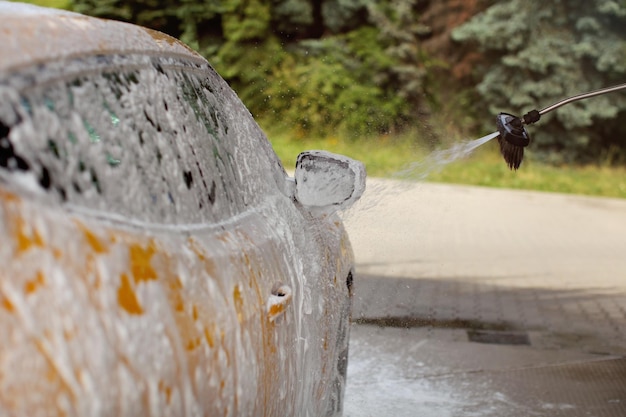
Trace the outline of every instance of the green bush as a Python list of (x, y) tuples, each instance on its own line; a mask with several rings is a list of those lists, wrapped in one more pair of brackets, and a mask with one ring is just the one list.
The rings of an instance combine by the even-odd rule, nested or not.
[(273, 118), (277, 113), (283, 121), (305, 134), (338, 135), (356, 138), (390, 131), (408, 112), (407, 101), (385, 88), (384, 77), (372, 75), (386, 72), (393, 63), (386, 55), (380, 43), (376, 42), (378, 32), (375, 28), (364, 27), (346, 34), (318, 40), (302, 41), (275, 70), (272, 81), (268, 86), (266, 92), (268, 111), (263, 116)]

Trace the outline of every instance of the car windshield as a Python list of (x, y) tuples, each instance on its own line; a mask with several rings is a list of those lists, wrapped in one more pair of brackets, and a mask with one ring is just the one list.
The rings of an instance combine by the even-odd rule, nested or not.
[(236, 162), (241, 130), (233, 127), (232, 101), (219, 91), (214, 72), (206, 64), (178, 58), (161, 58), (145, 56), (94, 56), (73, 60), (68, 71), (67, 63), (53, 63), (22, 70), (0, 86), (0, 163), (2, 179), (36, 189), (46, 189), (51, 199), (81, 207), (151, 222), (168, 223), (212, 222), (232, 216), (243, 210), (248, 203), (243, 175)]

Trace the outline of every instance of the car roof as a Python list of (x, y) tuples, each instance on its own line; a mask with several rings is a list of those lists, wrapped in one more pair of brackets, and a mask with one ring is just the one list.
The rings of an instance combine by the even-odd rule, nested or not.
[(68, 11), (46, 8), (28, 4), (0, 1), (0, 38), (0, 72), (9, 71), (25, 66), (77, 56), (86, 55), (121, 53), (147, 53), (184, 55), (191, 58), (201, 58), (200, 55), (176, 39), (157, 31), (122, 22), (90, 17)]

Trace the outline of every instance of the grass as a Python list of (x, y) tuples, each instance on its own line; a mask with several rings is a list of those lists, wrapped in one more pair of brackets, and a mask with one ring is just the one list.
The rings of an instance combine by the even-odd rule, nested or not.
[(431, 176), (430, 180), (442, 182), (467, 184), (503, 188), (525, 189), (543, 191), (609, 197), (626, 198), (626, 167), (590, 166), (551, 166), (534, 161), (532, 157), (526, 158), (518, 171), (510, 171), (502, 159), (496, 141), (487, 145), (487, 149), (479, 151), (469, 159), (452, 164)]
[(63, 9), (69, 9), (71, 5), (71, 0), (9, 0), (15, 2), (16, 1), (33, 4), (40, 6), (47, 7)]
[[(518, 171), (510, 171), (500, 155), (497, 142), (492, 140), (467, 157), (429, 171), (425, 180), (429, 181), (506, 188), (523, 189), (608, 197), (626, 198), (626, 167), (592, 166), (554, 166), (543, 164), (533, 159), (531, 154), (527, 156)], [(401, 138), (383, 137), (356, 142), (346, 141), (336, 137), (322, 138), (291, 139), (287, 134), (269, 134), (274, 148), (286, 168), (293, 168), (298, 152), (309, 149), (322, 149), (346, 155), (363, 162), (366, 166), (369, 176), (384, 177), (397, 177), (407, 179), (426, 174), (423, 167), (409, 173), (406, 167), (419, 162), (428, 162), (430, 151), (416, 146), (409, 135)]]
[(297, 156), (301, 151), (315, 149), (324, 150), (345, 155), (363, 162), (366, 166), (368, 175), (382, 177), (392, 175), (398, 167), (406, 164), (412, 160), (407, 153), (409, 146), (406, 142), (383, 137), (372, 140), (364, 140), (360, 142), (346, 141), (336, 137), (320, 138), (292, 139), (284, 134), (270, 134), (269, 137), (274, 149), (287, 169), (293, 169)]

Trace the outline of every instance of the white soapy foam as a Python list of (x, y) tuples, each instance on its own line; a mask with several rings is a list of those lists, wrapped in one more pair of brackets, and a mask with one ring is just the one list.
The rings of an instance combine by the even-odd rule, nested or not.
[(300, 154), (296, 163), (295, 180), (295, 196), (298, 201), (309, 208), (319, 210), (325, 213), (348, 209), (359, 199), (365, 190), (366, 179), (365, 168), (361, 162), (353, 160), (342, 155), (335, 154), (325, 151), (308, 151)]

